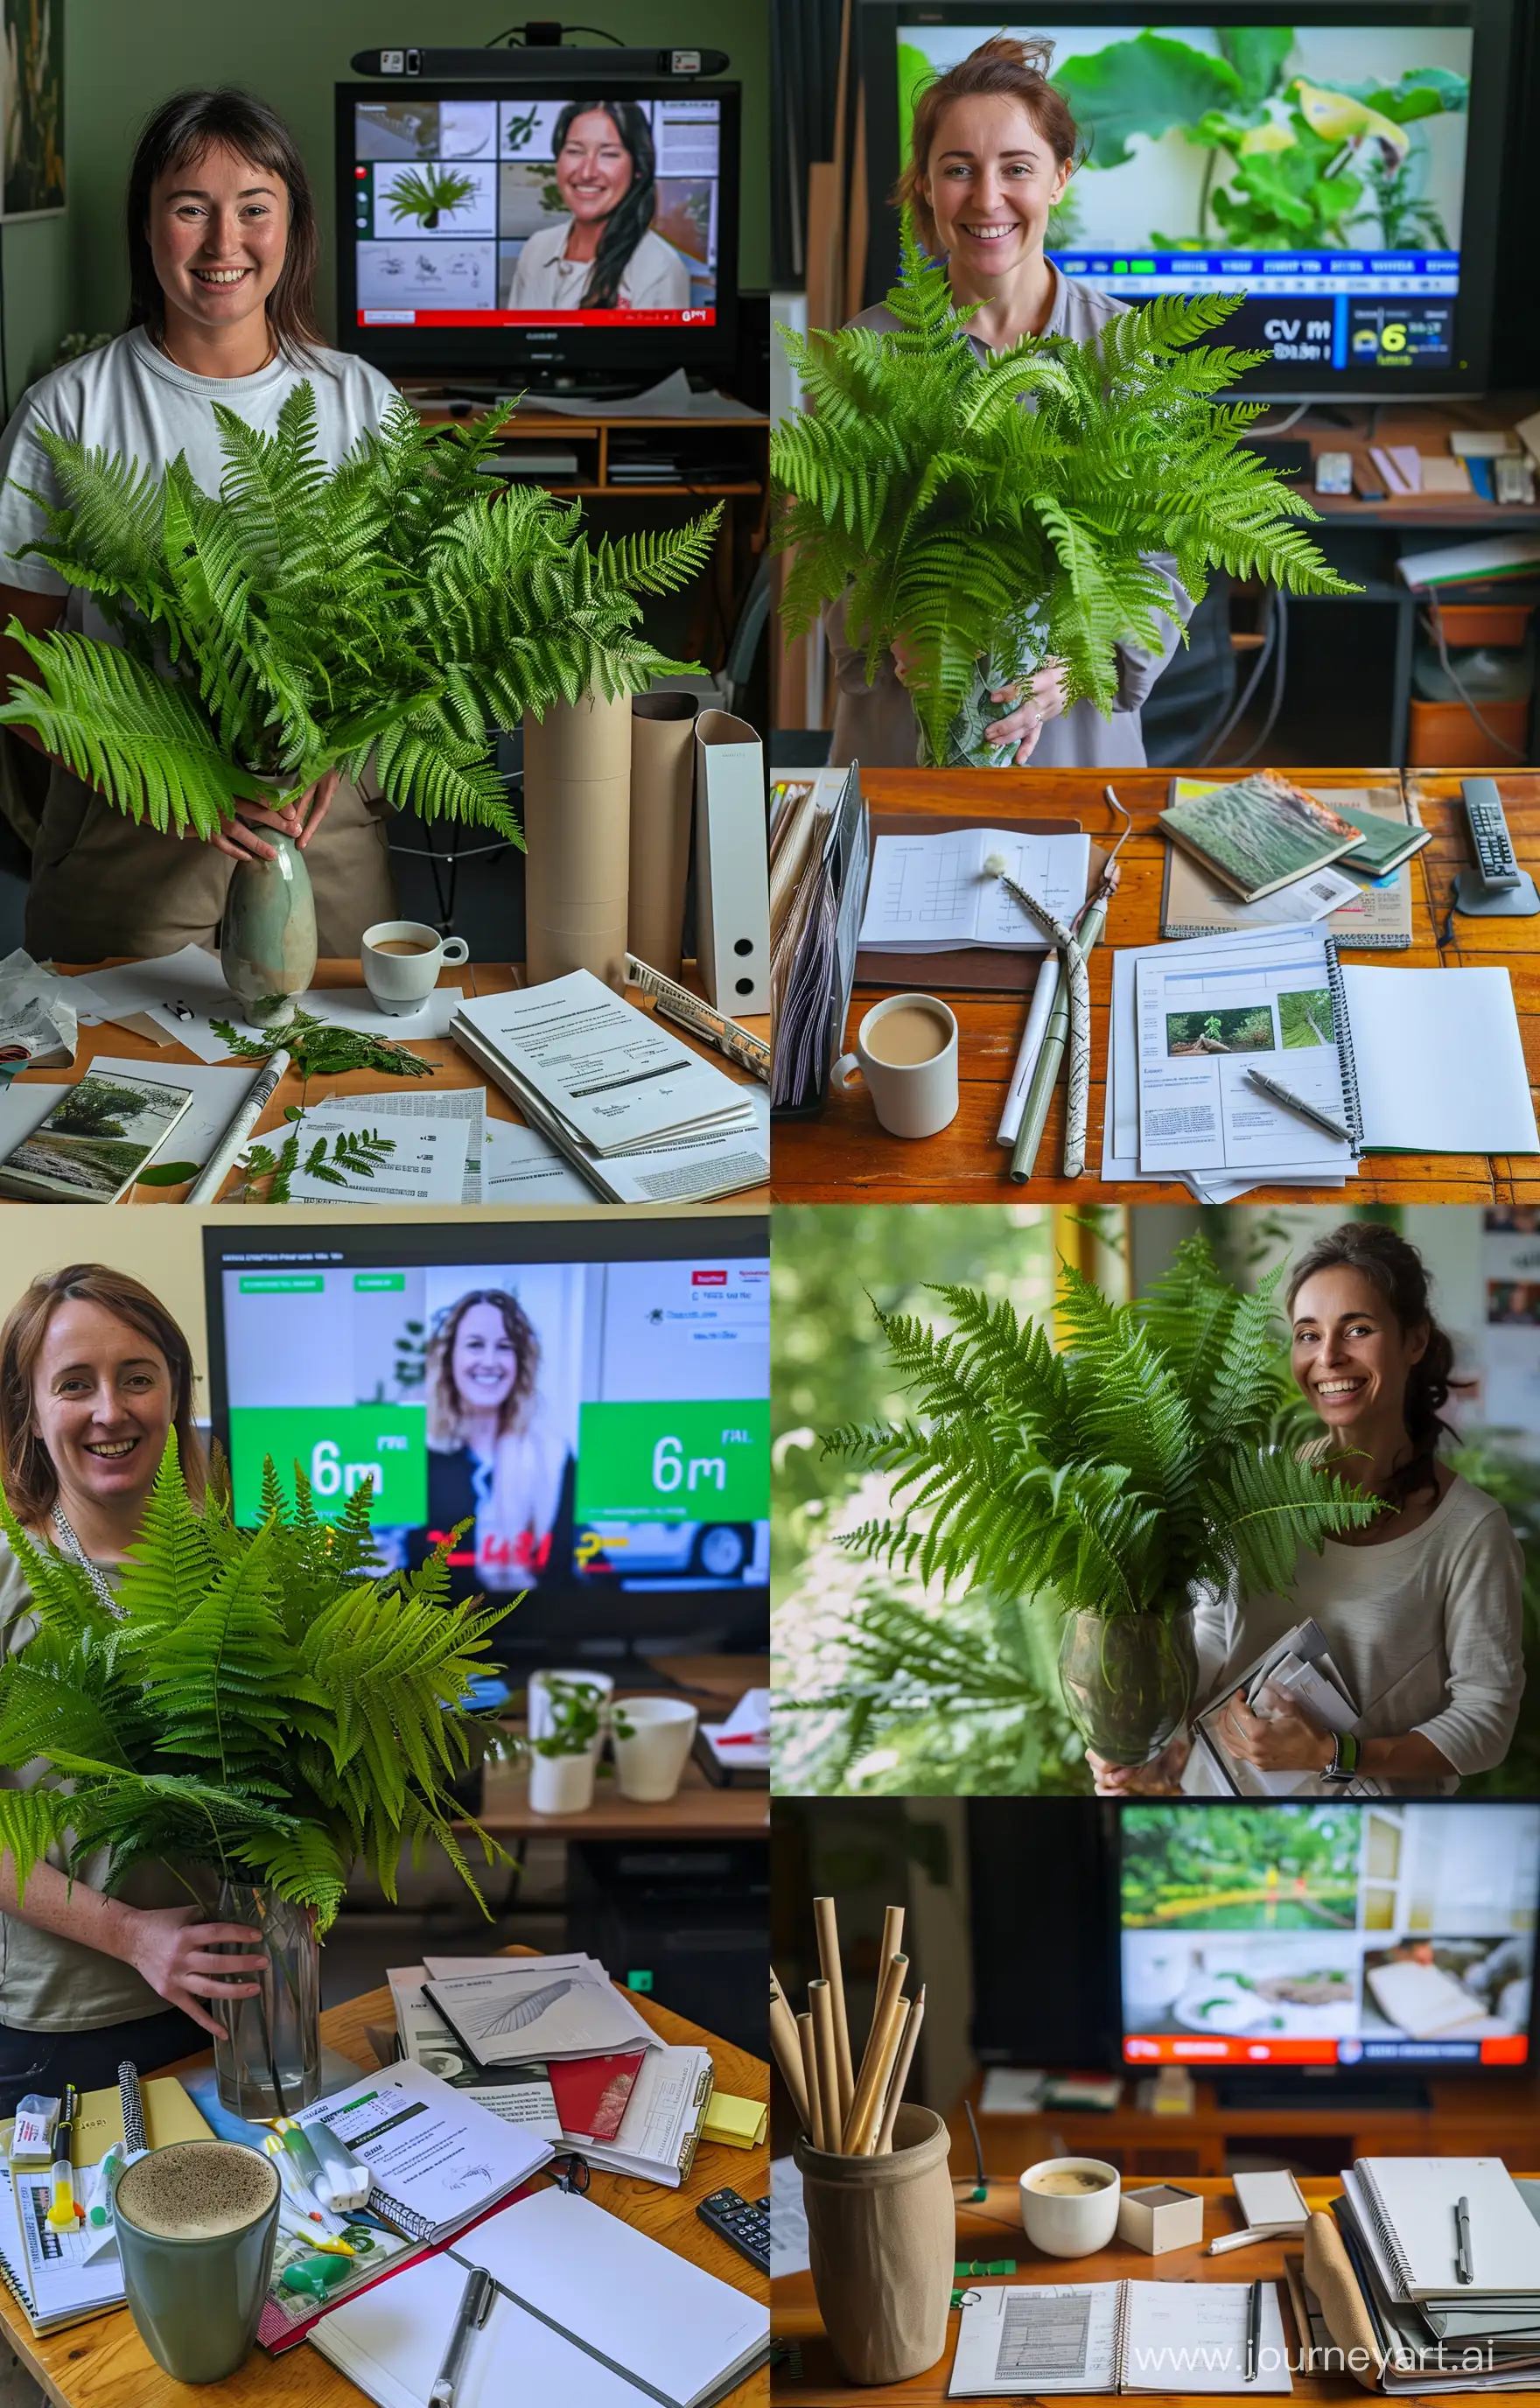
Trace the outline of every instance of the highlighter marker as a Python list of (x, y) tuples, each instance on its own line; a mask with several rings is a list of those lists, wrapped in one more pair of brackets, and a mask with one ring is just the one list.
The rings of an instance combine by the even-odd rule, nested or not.
[(79, 2094), (73, 2083), (66, 2083), (62, 2111), (56, 2128), (47, 2222), (54, 2230), (74, 2230), (79, 2216), (75, 2195), (71, 2153), (73, 2128), (79, 2105)]

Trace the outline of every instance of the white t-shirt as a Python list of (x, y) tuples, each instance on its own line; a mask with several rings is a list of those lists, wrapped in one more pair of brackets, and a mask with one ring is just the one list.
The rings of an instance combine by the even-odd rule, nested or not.
[[(563, 256), (572, 222), (569, 218), (528, 237), (516, 260), (507, 307), (519, 309), (578, 309), (583, 306), (583, 294), (593, 269), (593, 261), (569, 261)], [(690, 272), (684, 256), (650, 228), (643, 233), (626, 265), (620, 280), (617, 307), (637, 309), (684, 309), (690, 305)]]
[(309, 380), (316, 393), (318, 450), (328, 467), (336, 467), (363, 433), (378, 427), (396, 390), (376, 368), (352, 354), (318, 350), (313, 370), (298, 368), (281, 356), (256, 374), (237, 379), (206, 378), (180, 367), (160, 352), (141, 327), (50, 373), (25, 392), (0, 442), (0, 583), (66, 596), (65, 626), (110, 641), (114, 637), (92, 597), (68, 584), (50, 564), (35, 555), (20, 561), (10, 555), (48, 532), (44, 514), (23, 487), (61, 500), (51, 463), (36, 438), (40, 428), (137, 461), (158, 475), (181, 452), (196, 483), (210, 495), (218, 492), (224, 466), (212, 404), (223, 403), (263, 434), (272, 434), (283, 401), (298, 383)]

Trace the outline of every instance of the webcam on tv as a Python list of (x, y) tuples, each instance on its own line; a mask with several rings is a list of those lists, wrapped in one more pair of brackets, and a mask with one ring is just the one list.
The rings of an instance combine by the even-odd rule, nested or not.
[(514, 48), (462, 48), (388, 47), (359, 51), (350, 62), (354, 73), (370, 78), (507, 81), (550, 80), (554, 83), (629, 76), (671, 78), (685, 81), (723, 75), (730, 65), (730, 55), (721, 50), (683, 48), (575, 48), (562, 45), (560, 25), (541, 22), (523, 26), (524, 45)]

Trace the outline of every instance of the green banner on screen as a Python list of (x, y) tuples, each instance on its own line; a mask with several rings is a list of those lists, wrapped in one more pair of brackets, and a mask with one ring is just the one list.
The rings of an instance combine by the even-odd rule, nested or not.
[(769, 1403), (765, 1399), (717, 1402), (587, 1403), (581, 1408), (576, 1510), (581, 1521), (754, 1522), (769, 1513)]
[(370, 1521), (379, 1526), (422, 1526), (426, 1521), (425, 1409), (421, 1405), (382, 1403), (353, 1406), (257, 1407), (231, 1409), (232, 1471), (237, 1523), (251, 1526), (259, 1521), (264, 1460), (271, 1455), (286, 1495), (293, 1497), (295, 1463), (310, 1482), (318, 1512), (325, 1519), (340, 1517), (350, 1495), (367, 1477), (375, 1484)]

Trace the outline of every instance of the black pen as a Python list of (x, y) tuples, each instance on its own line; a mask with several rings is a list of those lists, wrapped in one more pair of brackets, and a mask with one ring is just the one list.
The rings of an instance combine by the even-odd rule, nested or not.
[(1246, 2337), (1245, 2383), (1249, 2386), (1255, 2381), (1259, 2343), (1264, 2283), (1259, 2278), (1250, 2286)]
[(1455, 2214), (1457, 2247), (1456, 2256), (1456, 2280), (1464, 2286), (1474, 2282), (1474, 2271), (1472, 2266), (1468, 2199), (1461, 2196), (1455, 2206)]
[(497, 2293), (493, 2279), (484, 2269), (475, 2268), (468, 2275), (441, 2368), (429, 2395), (429, 2408), (453, 2408), (457, 2386), (473, 2334), (485, 2325)]

